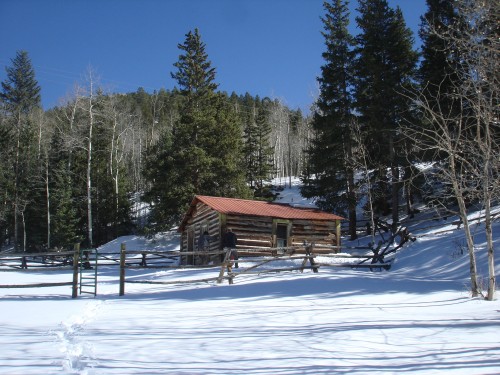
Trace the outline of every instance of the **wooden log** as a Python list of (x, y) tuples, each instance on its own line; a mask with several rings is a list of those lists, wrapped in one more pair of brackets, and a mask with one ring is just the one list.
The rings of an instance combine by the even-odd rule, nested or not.
[(73, 299), (77, 298), (78, 294), (78, 280), (79, 266), (80, 248), (80, 244), (78, 243), (74, 245), (73, 264), (73, 272), (72, 293), (72, 297)]
[(127, 283), (132, 283), (151, 284), (169, 285), (176, 284), (187, 284), (204, 282), (217, 281), (219, 280), (219, 277), (213, 277), (209, 278), (198, 279), (182, 280), (163, 281), (147, 280), (126, 280)]
[(0, 253), (0, 259), (18, 258), (27, 257), (33, 258), (47, 256), (70, 256), (74, 254), (74, 250), (70, 251), (54, 252), (32, 253)]
[(217, 281), (218, 284), (222, 283), (222, 281), (225, 277), (224, 276), (225, 271), (226, 273), (226, 268), (229, 272), (229, 260), (231, 252), (231, 251), (227, 250), (229, 251), (225, 251), (224, 259), (222, 263), (221, 264), (219, 274)]
[(73, 268), (72, 266), (58, 267), (53, 267), (49, 268), (45, 267), (31, 267), (28, 269), (22, 269), (19, 265), (17, 266), (6, 266), (10, 268), (0, 268), (0, 272), (19, 272), (21, 269), (23, 273), (33, 273), (43, 271), (55, 271), (68, 270), (72, 270)]
[(303, 266), (305, 267), (300, 266), (294, 267), (280, 268), (276, 268), (257, 271), (245, 272), (247, 271), (234, 272), (234, 276), (245, 274), (255, 274), (274, 273), (290, 271), (302, 271), (305, 269), (313, 269), (313, 272), (317, 272), (321, 265), (317, 264), (313, 266)]
[(1, 290), (2, 289), (9, 288), (30, 288), (45, 287), (66, 286), (73, 285), (73, 282), (54, 282), (50, 283), (46, 283), (26, 284), (18, 284), (0, 285)]
[(267, 247), (271, 247), (271, 238), (265, 239), (250, 238), (246, 237), (247, 238), (239, 238), (238, 241), (238, 245), (240, 246), (244, 246)]
[(126, 244), (122, 242), (121, 246), (120, 263), (120, 269), (119, 290), (119, 295), (122, 296), (125, 294), (125, 272), (126, 266), (125, 268), (126, 252)]
[(390, 267), (390, 263), (379, 263), (371, 264), (365, 263), (361, 264), (355, 263), (326, 263), (318, 262), (317, 265), (319, 265), (323, 267), (336, 267), (343, 268), (341, 267), (356, 268), (385, 268)]

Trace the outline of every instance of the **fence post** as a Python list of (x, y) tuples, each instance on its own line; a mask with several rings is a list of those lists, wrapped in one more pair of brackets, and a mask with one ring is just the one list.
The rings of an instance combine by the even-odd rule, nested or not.
[[(224, 259), (221, 265), (221, 269), (217, 281), (218, 284), (222, 283), (225, 271), (228, 266), (229, 262), (230, 252), (231, 254), (231, 249), (225, 248), (222, 250), (225, 251)], [(229, 278), (229, 283), (232, 284), (232, 278)]]
[(314, 273), (318, 273), (318, 269), (316, 265), (315, 261), (313, 257), (313, 251), (315, 243), (313, 241), (308, 248), (306, 250), (309, 256), (309, 261)]
[(73, 266), (73, 277), (72, 294), (72, 298), (77, 298), (78, 292), (78, 282), (79, 266), (80, 246), (79, 242), (74, 245)]
[(305, 256), (300, 270), (302, 273), (308, 260), (314, 273), (318, 273), (318, 269), (313, 258), (313, 254), (314, 242), (313, 242), (309, 244), (304, 241), (305, 252)]
[(125, 294), (125, 269), (126, 249), (126, 244), (122, 242), (121, 246), (120, 257), (120, 280), (119, 295), (122, 296)]

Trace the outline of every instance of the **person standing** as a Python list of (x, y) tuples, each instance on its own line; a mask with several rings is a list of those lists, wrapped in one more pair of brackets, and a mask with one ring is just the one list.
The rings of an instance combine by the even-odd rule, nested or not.
[(208, 263), (208, 259), (209, 257), (207, 253), (210, 251), (210, 245), (211, 237), (206, 229), (200, 236), (198, 240), (198, 250), (201, 254), (200, 259), (201, 264), (205, 264)]
[(235, 233), (233, 232), (231, 228), (227, 228), (223, 241), (223, 247), (225, 248), (229, 248), (230, 254), (230, 259), (235, 261), (235, 268), (238, 268), (238, 254), (236, 249), (237, 243), (237, 237)]

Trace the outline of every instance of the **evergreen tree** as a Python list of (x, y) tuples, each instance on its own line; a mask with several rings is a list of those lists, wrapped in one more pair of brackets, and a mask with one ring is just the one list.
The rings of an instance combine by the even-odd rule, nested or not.
[(256, 168), (255, 179), (257, 182), (257, 187), (256, 196), (262, 196), (266, 197), (268, 194), (265, 183), (270, 181), (270, 178), (274, 170), (273, 159), (274, 150), (270, 143), (270, 137), (272, 130), (271, 125), (267, 117), (268, 112), (267, 107), (269, 100), (266, 100), (258, 110), (255, 122), (256, 154)]
[(208, 55), (205, 50), (206, 46), (201, 40), (201, 35), (196, 27), (194, 33), (190, 31), (186, 34), (186, 38), (184, 44), (178, 44), (178, 48), (184, 53), (179, 56), (179, 60), (173, 65), (177, 68), (177, 72), (171, 73), (171, 77), (177, 81), (181, 90), (181, 93), (191, 98), (194, 96), (202, 97), (213, 92), (217, 89), (218, 85), (214, 82), (216, 73), (215, 68), (211, 66), (211, 62), (208, 59)]
[(241, 132), (236, 114), (226, 95), (214, 92), (218, 85), (214, 82), (215, 70), (211, 64), (197, 28), (194, 33), (190, 31), (186, 36), (185, 43), (177, 45), (183, 53), (179, 57), (179, 61), (174, 64), (177, 70), (172, 76), (178, 82), (181, 93), (185, 99), (180, 111), (181, 116), (174, 124), (171, 135), (169, 131), (163, 133), (161, 145), (151, 150), (155, 157), (148, 159), (153, 162), (146, 174), (151, 182), (151, 188), (146, 197), (153, 204), (153, 217), (157, 226), (167, 227), (177, 222), (195, 194), (226, 196), (246, 196), (248, 192), (245, 183), (242, 160), (242, 149)]
[(419, 78), (422, 86), (435, 101), (438, 96), (438, 93), (442, 94), (441, 99), (448, 97), (457, 89), (457, 83), (458, 51), (454, 51), (453, 42), (442, 35), (448, 30), (451, 31), (458, 18), (452, 2), (445, 0), (427, 0), (428, 11), (421, 18), (421, 24), (419, 34), (422, 41), (422, 61), (419, 71)]
[(14, 181), (8, 187), (5, 197), (11, 211), (9, 217), (13, 220), (10, 231), (14, 234), (14, 245), (18, 250), (21, 234), (23, 239), (23, 250), (26, 250), (26, 210), (32, 199), (33, 175), (36, 154), (34, 152), (35, 148), (33, 143), (35, 139), (32, 119), (30, 115), (33, 110), (40, 107), (40, 88), (35, 78), (35, 73), (30, 60), (26, 51), (18, 51), (10, 67), (6, 67), (7, 77), (1, 84), (0, 100), (3, 108), (8, 116), (7, 125), (12, 128), (12, 137), (7, 148), (1, 151), (7, 155), (8, 163), (11, 169), (7, 172), (9, 180)]
[(318, 79), (320, 86), (320, 95), (317, 101), (312, 124), (314, 135), (308, 151), (308, 175), (303, 178), (304, 186), (301, 193), (307, 197), (318, 197), (317, 203), (323, 209), (330, 211), (349, 212), (351, 237), (355, 237), (356, 223), (356, 201), (354, 187), (354, 172), (352, 163), (353, 151), (353, 145), (350, 126), (351, 126), (353, 105), (352, 90), (353, 82), (354, 40), (348, 31), (349, 19), (347, 3), (341, 0), (334, 0), (331, 4), (327, 2), (323, 3), (327, 15), (322, 19), (325, 30), (321, 33), (325, 39), (326, 50), (322, 55), (326, 65), (321, 66), (322, 75)]
[(79, 233), (79, 223), (77, 215), (76, 204), (73, 199), (72, 194), (72, 180), (70, 174), (67, 173), (66, 160), (61, 160), (57, 168), (54, 168), (53, 199), (53, 212), (52, 245), (56, 247), (67, 248), (72, 248), (74, 244), (80, 241), (82, 237)]
[(149, 181), (149, 187), (144, 196), (144, 200), (150, 203), (152, 208), (149, 220), (150, 224), (155, 228), (160, 229), (168, 229), (178, 218), (175, 216), (179, 214), (177, 207), (179, 203), (177, 199), (183, 191), (174, 182), (180, 180), (175, 162), (172, 158), (172, 138), (170, 132), (163, 131), (157, 143), (148, 149), (146, 155), (143, 173), (146, 181)]
[[(453, 39), (458, 36), (460, 19), (452, 2), (444, 0), (427, 0), (428, 11), (421, 17), (420, 36), (422, 40), (422, 60), (419, 70), (419, 79), (422, 92), (431, 107), (436, 108), (441, 108), (443, 113), (449, 113), (450, 117), (456, 116), (462, 111), (462, 104), (458, 99), (457, 94), (460, 89), (461, 81), (459, 75), (461, 60), (459, 49), (454, 46)], [(436, 125), (423, 123), (423, 125), (433, 127)], [(427, 157), (436, 157), (431, 155)]]
[(18, 51), (15, 58), (11, 60), (12, 66), (6, 67), (7, 79), (1, 83), (2, 89), (0, 93), (0, 99), (3, 103), (7, 111), (14, 115), (23, 114), (27, 114), (33, 109), (41, 106), (40, 88), (35, 78), (35, 73), (28, 55), (27, 51)]
[(1, 199), (0, 208), (0, 247), (5, 241), (8, 234), (9, 224), (12, 213), (8, 205), (9, 197), (9, 192), (13, 190), (11, 186), (12, 182), (12, 171), (9, 167), (9, 153), (7, 152), (11, 135), (11, 129), (6, 120), (2, 117), (0, 120), (0, 195)]
[(265, 198), (270, 196), (270, 187), (264, 185), (269, 182), (273, 171), (273, 164), (272, 160), (274, 151), (270, 143), (270, 137), (272, 129), (268, 117), (270, 100), (266, 97), (262, 102), (258, 96), (254, 98), (247, 93), (243, 98), (242, 110), (240, 111), (242, 120), (244, 124), (244, 132), (243, 136), (244, 144), (243, 150), (245, 162), (246, 180), (254, 192), (254, 196), (258, 198)]
[(245, 163), (246, 179), (250, 186), (255, 191), (257, 183), (258, 165), (256, 151), (258, 147), (257, 131), (258, 131), (256, 122), (257, 112), (257, 104), (247, 92), (243, 99), (244, 110), (240, 112), (240, 116), (244, 129), (243, 133), (244, 145), (243, 150)]
[(359, 16), (356, 20), (361, 32), (357, 37), (356, 82), (355, 92), (356, 108), (361, 116), (361, 123), (368, 137), (367, 148), (378, 172), (380, 194), (379, 199), (379, 206), (384, 215), (392, 211), (393, 226), (397, 225), (399, 218), (399, 192), (401, 185), (399, 172), (404, 160), (405, 145), (398, 132), (405, 119), (410, 114), (411, 102), (402, 94), (410, 88), (415, 78), (415, 72), (418, 55), (413, 49), (413, 40), (412, 33), (406, 26), (400, 9), (390, 9), (386, 0), (359, 0)]

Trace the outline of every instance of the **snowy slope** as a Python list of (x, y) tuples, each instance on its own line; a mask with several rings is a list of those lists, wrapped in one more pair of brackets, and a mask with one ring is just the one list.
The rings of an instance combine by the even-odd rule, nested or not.
[[(500, 302), (471, 299), (468, 290), (468, 258), (459, 251), (464, 238), (460, 230), (454, 230), (448, 234), (440, 234), (441, 229), (452, 224), (441, 220), (435, 228), (419, 231), (417, 241), (408, 245), (399, 253), (391, 270), (380, 272), (324, 267), (317, 273), (306, 271), (236, 277), (234, 285), (210, 283), (173, 285), (127, 284), (125, 297), (118, 297), (117, 266), (99, 268), (98, 297), (71, 299), (69, 287), (14, 289), (0, 289), (1, 316), (0, 335), (0, 374), (314, 374), (500, 374)], [(165, 280), (212, 277), (219, 273), (217, 267), (201, 270), (160, 270), (152, 269), (129, 271), (127, 277), (132, 279)], [(137, 236), (123, 237), (99, 249), (108, 253), (118, 251), (121, 241), (130, 249), (156, 248), (173, 249), (178, 247), (177, 233), (168, 233), (151, 241)], [(0, 284), (29, 283), (40, 278), (67, 281), (70, 273), (16, 272), (0, 272)], [(487, 277), (484, 245), (477, 248), (480, 275)], [(282, 200), (301, 201), (293, 187), (282, 192)], [(475, 233), (479, 244), (484, 240), (483, 227), (479, 224)], [(500, 225), (497, 221), (493, 233), (499, 233)]]

